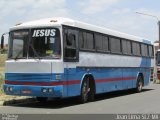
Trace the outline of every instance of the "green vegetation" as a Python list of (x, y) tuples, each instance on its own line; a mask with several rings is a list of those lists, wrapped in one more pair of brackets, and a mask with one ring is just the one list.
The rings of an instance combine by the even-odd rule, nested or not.
[(3, 94), (2, 86), (4, 82), (4, 76), (0, 74), (0, 95)]
[(3, 94), (2, 87), (2, 86), (4, 82), (4, 70), (6, 57), (6, 54), (0, 54), (0, 95)]

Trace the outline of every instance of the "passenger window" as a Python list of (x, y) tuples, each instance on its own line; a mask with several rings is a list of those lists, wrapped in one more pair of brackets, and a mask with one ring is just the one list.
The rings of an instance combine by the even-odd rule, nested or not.
[(149, 56), (152, 57), (153, 57), (153, 46), (149, 45), (148, 50), (149, 48)]
[(142, 56), (143, 56), (147, 57), (148, 55), (148, 46), (144, 44), (141, 44), (141, 48)]
[(83, 38), (84, 42), (83, 43), (83, 47), (84, 49), (88, 49), (88, 44), (87, 37), (87, 33), (85, 32), (83, 32)]
[(132, 53), (131, 41), (127, 41), (127, 52), (130, 56)]
[(112, 37), (110, 37), (111, 45), (111, 52), (116, 53), (121, 53), (121, 43), (120, 39)]
[(83, 32), (79, 31), (79, 48), (82, 49), (84, 48), (84, 41), (83, 36)]
[(93, 33), (82, 31), (84, 32), (79, 32), (79, 41), (80, 49), (87, 50), (91, 51), (89, 50), (95, 50), (94, 38)]
[(131, 55), (131, 51), (132, 53), (131, 48), (131, 42), (127, 40), (122, 40), (122, 50), (123, 54)]
[(90, 50), (94, 50), (94, 38), (92, 33), (87, 33), (88, 48)]
[(127, 41), (126, 40), (122, 40), (122, 50), (123, 54), (128, 54), (127, 43)]
[(96, 48), (97, 51), (102, 51), (103, 49), (103, 42), (102, 35), (98, 34), (95, 34)]
[(103, 36), (103, 50), (104, 52), (108, 52), (109, 50), (109, 40), (107, 36)]
[(141, 51), (140, 47), (140, 43), (134, 42), (132, 42), (132, 47), (133, 55), (134, 55), (140, 56), (141, 54), (141, 52), (140, 49)]

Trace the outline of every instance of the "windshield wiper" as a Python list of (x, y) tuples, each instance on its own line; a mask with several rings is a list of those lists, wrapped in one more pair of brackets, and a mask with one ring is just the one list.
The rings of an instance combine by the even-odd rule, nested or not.
[(20, 51), (19, 52), (14, 59), (14, 60), (21, 59), (19, 57), (23, 51), (23, 49)]
[[(31, 43), (29, 45), (32, 49), (34, 53), (40, 61), (41, 58)], [(32, 57), (35, 58), (35, 57), (36, 56)]]
[[(36, 55), (40, 61), (41, 58), (38, 54), (34, 47), (30, 44), (30, 46), (32, 49), (34, 53), (35, 54), (34, 57), (32, 58), (35, 58), (35, 55)], [(18, 53), (14, 59), (14, 60), (21, 59), (19, 57), (23, 51), (23, 48), (22, 50), (18, 52)]]

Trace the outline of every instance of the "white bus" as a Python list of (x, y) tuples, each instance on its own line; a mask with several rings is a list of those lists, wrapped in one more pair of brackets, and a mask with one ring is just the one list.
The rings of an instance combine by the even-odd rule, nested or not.
[(150, 81), (150, 68), (153, 67), (153, 46), (149, 40), (130, 35), (89, 24), (66, 18), (51, 18), (45, 19), (18, 24), (12, 27), (9, 32), (9, 45), (8, 58), (6, 62), (6, 66), (4, 91), (7, 95), (30, 96), (34, 96), (40, 101), (46, 101), (48, 97), (59, 98), (79, 96), (79, 100), (83, 103), (89, 101), (93, 101), (96, 94), (129, 89), (134, 89), (140, 92), (143, 86), (148, 85)]

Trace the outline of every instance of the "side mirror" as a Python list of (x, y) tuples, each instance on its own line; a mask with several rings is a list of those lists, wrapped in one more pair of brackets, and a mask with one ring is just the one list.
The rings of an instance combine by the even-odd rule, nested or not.
[(4, 47), (4, 33), (1, 37), (1, 49), (5, 48)]

